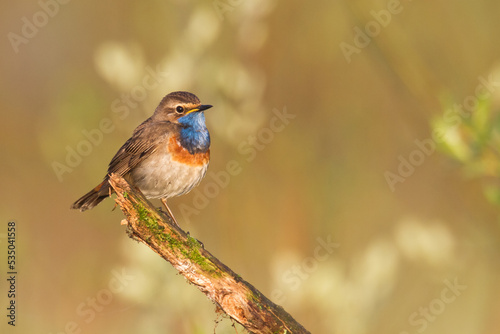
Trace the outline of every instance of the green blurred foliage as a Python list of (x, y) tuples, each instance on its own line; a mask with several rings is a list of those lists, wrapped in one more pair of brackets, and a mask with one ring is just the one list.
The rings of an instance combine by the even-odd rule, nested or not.
[(457, 103), (445, 107), (445, 111), (441, 117), (436, 117), (432, 123), (434, 131), (441, 131), (444, 133), (443, 140), (438, 142), (438, 149), (459, 163), (464, 173), (465, 177), (472, 179), (477, 179), (481, 181), (485, 198), (491, 203), (498, 207), (500, 204), (500, 114), (497, 107), (492, 106), (492, 99), (481, 96), (477, 98), (474, 98), (476, 107), (469, 112), (463, 110), (464, 116), (456, 114), (456, 122), (446, 122), (446, 114), (456, 107)]

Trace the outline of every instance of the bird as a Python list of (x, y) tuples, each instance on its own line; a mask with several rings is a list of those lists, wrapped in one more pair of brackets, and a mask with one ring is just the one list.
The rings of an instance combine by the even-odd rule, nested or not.
[(167, 199), (185, 194), (199, 184), (205, 175), (208, 168), (210, 157), (210, 135), (205, 122), (205, 111), (213, 105), (202, 105), (198, 97), (191, 93), (183, 91), (177, 91), (168, 94), (161, 101), (152, 116), (139, 125), (133, 132), (132, 136), (121, 147), (110, 161), (107, 172), (102, 182), (72, 204), (71, 209), (76, 209), (82, 212), (93, 208), (113, 192), (109, 182), (110, 175), (113, 173), (121, 176), (138, 189), (149, 199), (160, 199), (177, 226), (178, 224), (167, 204)]

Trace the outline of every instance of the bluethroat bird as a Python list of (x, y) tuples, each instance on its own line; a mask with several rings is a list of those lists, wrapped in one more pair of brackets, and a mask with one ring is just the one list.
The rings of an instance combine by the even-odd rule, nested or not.
[(109, 174), (114, 173), (123, 177), (142, 192), (146, 198), (160, 198), (176, 224), (175, 218), (165, 202), (169, 198), (185, 194), (200, 183), (208, 168), (210, 153), (210, 136), (205, 123), (204, 111), (212, 107), (211, 105), (202, 105), (198, 97), (191, 93), (179, 91), (166, 95), (155, 110), (154, 114), (135, 129), (132, 135), (118, 151), (112, 159), (109, 165), (107, 174), (102, 182), (72, 205), (71, 209), (78, 209), (83, 212), (96, 206), (112, 192), (109, 182)]

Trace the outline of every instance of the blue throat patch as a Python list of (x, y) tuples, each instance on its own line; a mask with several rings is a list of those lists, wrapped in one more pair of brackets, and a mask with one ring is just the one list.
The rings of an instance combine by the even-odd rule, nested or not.
[(205, 124), (205, 119), (204, 112), (193, 112), (189, 114), (178, 119), (179, 123), (183, 125), (183, 127), (180, 132), (180, 142), (182, 146), (188, 150), (190, 154), (200, 153), (204, 153), (208, 151), (210, 144), (210, 136)]

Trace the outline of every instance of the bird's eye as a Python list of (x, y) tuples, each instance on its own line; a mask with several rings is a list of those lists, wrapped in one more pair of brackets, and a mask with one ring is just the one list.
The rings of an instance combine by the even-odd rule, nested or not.
[(181, 106), (177, 106), (176, 108), (176, 112), (179, 113), (179, 114), (184, 112), (184, 108)]

